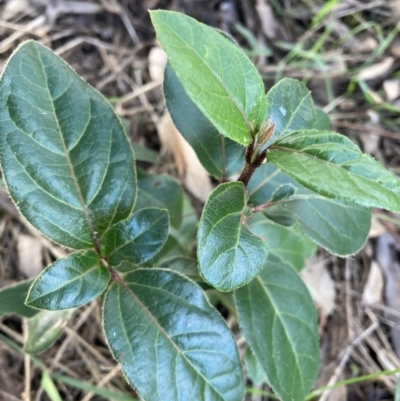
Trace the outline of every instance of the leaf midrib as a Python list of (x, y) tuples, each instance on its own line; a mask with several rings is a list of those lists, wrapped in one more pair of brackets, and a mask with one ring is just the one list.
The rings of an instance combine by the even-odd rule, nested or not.
[(186, 45), (189, 49), (201, 62), (211, 73), (216, 79), (217, 81), (225, 92), (227, 93), (228, 97), (236, 107), (243, 118), (247, 126), (249, 135), (252, 132), (251, 125), (247, 118), (247, 117), (244, 112), (244, 109), (242, 112), (241, 108), (234, 97), (231, 94), (225, 86), (222, 81), (221, 78), (216, 75), (209, 65), (205, 62), (201, 56), (197, 54), (192, 45), (183, 40), (178, 34), (167, 25), (168, 29), (170, 29), (170, 34), (171, 33), (177, 38), (178, 38), (180, 42)]
[[(66, 287), (71, 285), (71, 283), (82, 280), (83, 279), (81, 278), (90, 273), (94, 270), (101, 267), (97, 262), (96, 264), (83, 272), (76, 276), (72, 279), (68, 281), (64, 281), (63, 284), (58, 287), (52, 289), (52, 291), (44, 293), (44, 294), (34, 299), (34, 303), (35, 302), (43, 298), (47, 297), (51, 294), (55, 293)], [(27, 301), (28, 306), (32, 301), (31, 302)], [(71, 270), (73, 270), (72, 267)]]
[[(224, 397), (205, 376), (198, 370), (196, 366), (194, 366), (191, 360), (185, 355), (171, 338), (168, 334), (153, 315), (150, 310), (146, 307), (136, 295), (132, 289), (123, 281), (119, 286), (116, 284), (119, 288), (125, 289), (139, 305), (145, 313), (158, 329), (177, 351), (177, 353), (183, 357), (199, 376), (201, 376), (204, 380), (217, 394), (221, 396), (222, 400)], [(122, 313), (120, 314), (125, 333), (127, 333), (125, 326), (125, 322), (122, 321)], [(130, 349), (131, 349), (130, 343), (131, 342), (127, 341)], [(143, 269), (138, 269), (134, 272), (136, 272)]]
[[(274, 146), (270, 148), (271, 151), (276, 150), (291, 153), (295, 153), (308, 158), (312, 160), (316, 160), (328, 166), (329, 168), (338, 169), (344, 173), (354, 182), (354, 177), (373, 183), (378, 185), (395, 196), (397, 195), (389, 188), (380, 183), (361, 175), (353, 173), (347, 170), (339, 165), (317, 157), (306, 152), (302, 150), (294, 149), (281, 146)], [(359, 160), (359, 158), (354, 160), (355, 161)], [(364, 192), (368, 192), (365, 189)], [(346, 201), (346, 199), (343, 200)]]
[[(138, 233), (135, 237), (131, 238), (122, 244), (118, 247), (115, 248), (112, 252), (107, 255), (106, 254), (107, 258), (109, 258), (121, 249), (126, 246), (133, 242), (141, 236), (145, 234), (165, 216), (165, 212), (159, 215), (159, 216), (156, 221), (153, 219), (151, 224), (148, 226), (142, 231)], [(133, 217), (134, 217), (136, 213), (132, 216)], [(163, 210), (161, 209), (156, 209), (159, 210)], [(140, 211), (136, 212), (139, 213), (139, 212)], [(125, 222), (124, 220), (123, 223)]]
[[(42, 59), (39, 51), (35, 45), (34, 47), (40, 61), (40, 66), (42, 70), (46, 84), (46, 88), (45, 89), (48, 93), (54, 117), (57, 127), (67, 163), (70, 171), (71, 177), (75, 185), (77, 192), (79, 200), (82, 206), (82, 210), (85, 216), (85, 219), (88, 225), (88, 227), (94, 246), (96, 243), (96, 237), (94, 227), (84, 200), (82, 192), (77, 178), (75, 172), (74, 167), (70, 158), (68, 150), (66, 146), (55, 108), (54, 101), (49, 89), (47, 74), (44, 68), (44, 63)], [(91, 106), (89, 101), (89, 115), (91, 115)]]
[(295, 349), (291, 338), (287, 331), (287, 328), (283, 321), (283, 320), (278, 308), (269, 292), (267, 287), (264, 282), (263, 282), (259, 276), (256, 276), (256, 279), (260, 284), (265, 291), (265, 293), (274, 308), (275, 312), (275, 316), (277, 317), (281, 324), (284, 329), (285, 334), (291, 346), (292, 351), (295, 357), (296, 363), (297, 363), (296, 368), (297, 371), (302, 385), (302, 394), (304, 394), (304, 383), (299, 366), (300, 366), (297, 353), (294, 351)]
[[(285, 126), (284, 130), (282, 130), (280, 134), (276, 137), (275, 138), (279, 137), (279, 139), (282, 139), (293, 130), (289, 131), (287, 130), (290, 128), (288, 128), (293, 121), (295, 115), (298, 111), (305, 100), (309, 97), (311, 97), (311, 93), (312, 92), (308, 91), (307, 95), (303, 96), (301, 100), (297, 105), (293, 112), (292, 111), (291, 116), (288, 122)], [(313, 111), (314, 119), (315, 121), (315, 108)]]

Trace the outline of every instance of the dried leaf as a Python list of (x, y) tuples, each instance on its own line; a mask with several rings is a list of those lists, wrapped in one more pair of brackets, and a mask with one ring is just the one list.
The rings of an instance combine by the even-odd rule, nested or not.
[(314, 257), (309, 262), (305, 268), (300, 272), (300, 276), (307, 287), (318, 309), (320, 316), (320, 327), (323, 327), (328, 316), (333, 312), (335, 305), (335, 290), (334, 283), (326, 267), (326, 263)]
[(369, 123), (365, 124), (365, 129), (364, 133), (360, 137), (363, 144), (363, 148), (364, 152), (369, 154), (373, 154), (378, 151), (379, 148), (380, 136), (374, 132), (379, 128), (380, 116), (375, 110), (369, 109), (366, 113), (370, 119)]
[(385, 80), (383, 83), (383, 87), (388, 101), (392, 101), (396, 99), (400, 96), (400, 79), (392, 79), (390, 80)]
[(354, 40), (352, 44), (352, 52), (356, 54), (357, 53), (370, 53), (376, 49), (378, 45), (378, 44), (377, 40), (373, 37), (371, 36), (366, 37), (366, 38), (358, 40)]
[(385, 227), (379, 220), (379, 219), (374, 216), (372, 216), (371, 224), (371, 228), (368, 237), (371, 238), (375, 238), (380, 236), (386, 233), (387, 231)]
[(204, 202), (206, 201), (212, 189), (211, 179), (206, 171), (199, 161), (197, 156), (192, 148), (175, 127), (167, 110), (162, 117), (158, 126), (158, 132), (162, 147), (162, 151), (173, 155), (178, 173), (179, 178), (182, 179), (185, 186), (195, 197)]
[(364, 132), (360, 137), (363, 147), (364, 152), (370, 154), (374, 154), (379, 148), (380, 136), (374, 133), (374, 130), (372, 126), (370, 132)]
[(42, 254), (42, 244), (39, 238), (32, 237), (32, 236), (23, 234), (19, 234), (18, 238), (17, 247), (18, 254), (19, 258), (19, 270), (27, 276), (28, 278), (35, 277), (41, 272), (43, 267)]
[(166, 53), (161, 47), (157, 46), (151, 49), (149, 53), (148, 59), (149, 71), (150, 76), (153, 81), (158, 81), (162, 82), (164, 77), (164, 70), (168, 59)]
[(362, 303), (367, 306), (369, 306), (382, 303), (382, 299), (384, 282), (383, 275), (381, 269), (376, 261), (372, 261), (366, 284), (365, 285), (362, 295)]
[(387, 57), (382, 61), (376, 64), (374, 64), (361, 70), (358, 75), (358, 79), (363, 80), (370, 80), (375, 79), (387, 74), (390, 70), (392, 66), (394, 61), (394, 57)]
[(7, 2), (6, 3), (1, 14), (1, 19), (7, 21), (11, 20), (12, 19), (19, 14), (22, 13), (26, 14), (28, 12), (32, 11), (32, 7), (30, 5), (30, 1), (28, 0), (11, 0)]
[(260, 19), (261, 23), (262, 30), (268, 39), (272, 39), (276, 38), (279, 26), (273, 12), (272, 8), (270, 4), (268, 4), (266, 0), (258, 0), (257, 2), (256, 9)]

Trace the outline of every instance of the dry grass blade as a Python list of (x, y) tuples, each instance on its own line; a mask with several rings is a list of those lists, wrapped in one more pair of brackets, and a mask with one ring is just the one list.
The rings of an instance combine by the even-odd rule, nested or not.
[(362, 296), (362, 303), (367, 306), (371, 306), (373, 305), (382, 303), (383, 297), (383, 292), (384, 280), (382, 272), (377, 262), (372, 261), (369, 274), (368, 273), (368, 278), (363, 291)]
[(378, 63), (365, 68), (359, 72), (357, 78), (361, 80), (372, 80), (378, 78), (379, 78), (388, 74), (392, 67), (395, 59), (392, 57), (387, 57), (382, 61)]
[(46, 20), (46, 15), (41, 15), (36, 18), (27, 24), (22, 30), (15, 32), (9, 36), (0, 43), (0, 54), (5, 52), (14, 46), (17, 41), (27, 33), (34, 34), (37, 29), (45, 24)]

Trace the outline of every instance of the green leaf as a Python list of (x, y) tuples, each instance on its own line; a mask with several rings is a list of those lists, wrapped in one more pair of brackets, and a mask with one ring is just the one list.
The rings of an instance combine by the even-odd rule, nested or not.
[(143, 208), (152, 207), (156, 207), (160, 209), (167, 209), (170, 217), (170, 222), (173, 227), (179, 229), (182, 221), (183, 201), (183, 191), (181, 186), (177, 180), (165, 174), (155, 175), (150, 175), (138, 169), (138, 184), (139, 192), (135, 207), (135, 210), (139, 210)]
[[(150, 260), (141, 266), (167, 268), (182, 274), (191, 279), (203, 287), (205, 283), (199, 274), (197, 258), (194, 258), (193, 255), (178, 242), (176, 238), (170, 235), (160, 252), (159, 252)], [(117, 270), (121, 271), (120, 265)], [(124, 271), (130, 271), (134, 269), (130, 269)]]
[(284, 261), (290, 264), (295, 270), (299, 271), (304, 267), (306, 259), (310, 258), (316, 252), (316, 245), (309, 239), (296, 227), (284, 227), (268, 219), (258, 212), (249, 222), (249, 227), (254, 233), (269, 239), (270, 253), (279, 257)]
[(136, 143), (132, 143), (133, 151), (134, 149), (135, 159), (138, 161), (143, 161), (151, 163), (156, 164), (159, 162), (158, 154), (155, 152), (143, 146)]
[(267, 381), (266, 376), (263, 370), (262, 369), (260, 364), (254, 354), (251, 350), (251, 348), (247, 347), (246, 352), (244, 358), (244, 362), (248, 375), (254, 384), (257, 385)]
[(241, 169), (244, 164), (244, 156), (245, 148), (237, 143), (219, 134), (217, 129), (204, 115), (196, 105), (190, 98), (176, 76), (169, 63), (168, 63), (165, 70), (164, 81), (164, 93), (166, 104), (175, 125), (179, 131), (195, 151), (200, 161), (210, 175), (214, 176), (216, 179), (221, 180), (225, 177), (230, 177)]
[(284, 401), (304, 401), (306, 395), (314, 382), (318, 372), (319, 362), (319, 351), (317, 321), (316, 311), (308, 291), (295, 271), (287, 264), (274, 255), (269, 255), (267, 267), (247, 285), (235, 291), (235, 298), (239, 321), (245, 337), (265, 372), (268, 382), (278, 396)]
[(64, 323), (70, 320), (73, 316), (75, 312), (75, 309), (65, 309), (67, 310), (53, 311), (46, 311), (48, 310), (41, 311), (33, 317), (28, 320), (28, 336), (24, 345), (24, 351), (30, 354), (37, 354), (43, 352), (52, 346), (61, 335), (63, 332), (62, 328)]
[(196, 211), (187, 196), (183, 196), (183, 201), (182, 218), (181, 223), (179, 228), (170, 227), (170, 234), (179, 242), (181, 246), (186, 248), (190, 246), (194, 246), (196, 243), (196, 238), (198, 223), (198, 219)]
[(77, 75), (64, 61), (43, 45), (33, 41), (28, 41), (18, 48), (9, 61), (2, 75), (0, 86), (0, 124), (1, 166), (11, 196), (21, 212), (31, 224), (53, 240), (65, 246), (77, 249), (92, 248), (95, 242), (95, 236), (100, 237), (109, 226), (129, 216), (133, 207), (136, 191), (136, 184), (134, 160), (130, 144), (119, 119), (105, 99)]
[(271, 202), (277, 202), (290, 197), (295, 193), (296, 189), (292, 184), (284, 184), (279, 187), (276, 190), (273, 194), (271, 200)]
[(158, 40), (168, 55), (170, 63), (179, 80), (192, 100), (221, 134), (243, 145), (249, 145), (252, 139), (251, 132), (257, 132), (264, 122), (266, 106), (263, 82), (255, 67), (243, 52), (234, 44), (214, 29), (180, 13), (160, 10), (150, 12), (152, 22), (155, 28)]
[(351, 140), (342, 135), (332, 132), (321, 132), (313, 130), (301, 130), (279, 140), (267, 154), (268, 160), (276, 165), (303, 185), (312, 190), (324, 196), (356, 203), (368, 207), (377, 207), (400, 212), (400, 181), (369, 155), (363, 154)]
[(71, 254), (66, 258), (60, 259), (53, 264), (47, 267), (36, 279), (32, 285), (25, 304), (36, 308), (50, 310), (56, 310), (74, 308), (78, 307), (87, 303), (99, 296), (105, 289), (109, 281), (110, 277), (108, 269), (100, 264), (100, 256), (95, 252), (90, 250), (85, 252), (76, 252)]
[(204, 294), (197, 285), (175, 272), (155, 268), (153, 269), (139, 269), (124, 276), (125, 286), (113, 283), (107, 292), (104, 301), (103, 320), (106, 337), (115, 358), (120, 363), (125, 376), (145, 401), (184, 401), (188, 400), (205, 401), (242, 401), (244, 394), (244, 378), (236, 345), (231, 333), (219, 314), (208, 302)]
[(245, 221), (246, 201), (246, 193), (242, 182), (232, 182), (219, 185), (211, 194), (206, 203), (200, 220), (198, 234), (198, 256), (200, 273), (209, 284), (221, 291), (230, 291), (247, 283), (265, 266), (268, 252), (268, 241), (252, 233), (247, 226)]
[(52, 377), (57, 381), (61, 383), (67, 384), (68, 386), (88, 392), (92, 392), (100, 397), (103, 397), (99, 399), (107, 399), (110, 401), (138, 401), (138, 399), (132, 396), (127, 394), (123, 394), (119, 392), (109, 390), (105, 388), (99, 387), (91, 384), (86, 381), (80, 380), (75, 379), (69, 376), (63, 376), (59, 374), (52, 374)]
[(147, 208), (136, 211), (129, 219), (120, 222), (110, 228), (104, 235), (101, 247), (101, 253), (111, 265), (118, 266), (123, 259), (133, 264), (139, 264), (145, 262), (155, 255), (163, 246), (168, 236), (169, 222), (168, 211), (154, 208)]
[(62, 401), (62, 399), (51, 377), (47, 371), (42, 372), (41, 386), (44, 390), (50, 399), (52, 401)]
[(31, 317), (35, 315), (39, 312), (37, 309), (31, 308), (25, 305), (25, 301), (33, 280), (29, 279), (8, 286), (0, 289), (0, 317), (4, 315), (11, 314), (16, 314), (27, 317)]
[(275, 125), (274, 131), (266, 146), (270, 146), (280, 137), (282, 137), (295, 130), (306, 128), (310, 129), (314, 127), (316, 116), (315, 106), (311, 96), (311, 92), (301, 83), (294, 79), (286, 78), (281, 80), (269, 90), (266, 96), (267, 105), (266, 120), (271, 120)]
[(331, 129), (331, 125), (329, 115), (319, 108), (316, 108), (316, 117), (315, 122), (313, 128), (320, 131), (330, 130)]
[(272, 200), (274, 192), (283, 185), (292, 185), (296, 190), (291, 197), (275, 203), (264, 209), (263, 213), (269, 218), (280, 224), (287, 226), (296, 224), (306, 236), (316, 243), (334, 254), (342, 256), (356, 253), (365, 243), (369, 232), (371, 221), (371, 211), (355, 204), (327, 198), (310, 191), (284, 173), (273, 164), (267, 163), (257, 169), (248, 186), (250, 197), (249, 202), (255, 205), (259, 205)]

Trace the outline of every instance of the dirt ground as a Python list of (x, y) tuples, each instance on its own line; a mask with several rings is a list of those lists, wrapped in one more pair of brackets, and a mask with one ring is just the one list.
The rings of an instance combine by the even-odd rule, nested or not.
[[(55, 0), (2, 0), (0, 4), (0, 70), (17, 45), (28, 38), (41, 41), (70, 63), (77, 72), (109, 99), (128, 126), (132, 140), (158, 153), (162, 163), (157, 165), (143, 164), (143, 168), (169, 173), (181, 179), (187, 162), (168, 153), (168, 143), (158, 135), (157, 129), (165, 107), (158, 78), (162, 57), (153, 49), (157, 45), (147, 9), (166, 9), (184, 12), (203, 22), (231, 33), (247, 52), (263, 76), (267, 90), (282, 77), (292, 77), (302, 80), (312, 92), (316, 104), (329, 114), (333, 130), (349, 136), (394, 173), (400, 175), (400, 0), (347, 0), (326, 2), (321, 0), (209, 0), (117, 0), (79, 1)], [(400, 260), (400, 217), (389, 212), (374, 210), (373, 224), (369, 239), (360, 254), (347, 259), (336, 258), (320, 250), (308, 264), (308, 283), (316, 289), (315, 302), (319, 311), (322, 359), (320, 374), (315, 388), (339, 383), (336, 389), (327, 389), (315, 398), (324, 401), (373, 401), (394, 400), (398, 376), (384, 372), (400, 368)], [(102, 334), (99, 304), (92, 302), (62, 326), (63, 334), (50, 349), (35, 358), (50, 371), (75, 379), (74, 383), (53, 381), (64, 400), (81, 401), (113, 399), (97, 392), (98, 387), (135, 397), (111, 356)], [(18, 215), (3, 188), (0, 192), (0, 287), (38, 274), (44, 266), (66, 252), (37, 234)], [(26, 333), (26, 321), (16, 316), (0, 317), (0, 401), (29, 400), (50, 400), (41, 383), (43, 369), (11, 344), (22, 346)], [(273, 399), (266, 384), (254, 385), (249, 378), (247, 400), (264, 401)], [(203, 195), (192, 191), (188, 182), (184, 182), (197, 208), (201, 208)], [(357, 378), (370, 374), (370, 378), (357, 382)], [(346, 379), (353, 383), (340, 383)]]

